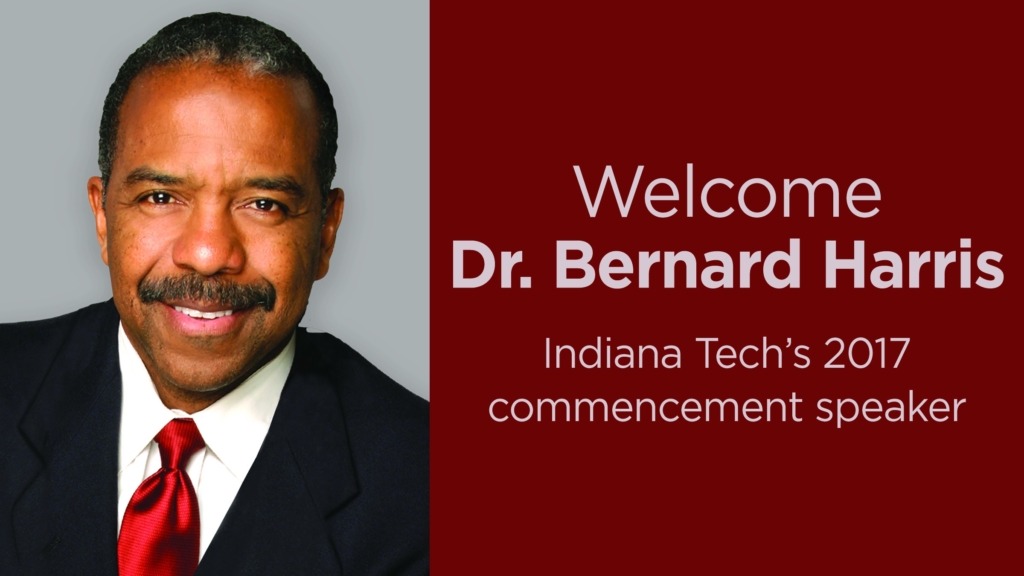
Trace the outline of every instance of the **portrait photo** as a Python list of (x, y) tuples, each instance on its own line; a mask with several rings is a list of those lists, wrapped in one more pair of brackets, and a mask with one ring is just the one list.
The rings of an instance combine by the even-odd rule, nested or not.
[(7, 80), (0, 107), (7, 215), (0, 232), (3, 275), (0, 326), (0, 574), (425, 574), (429, 568), (429, 348), (428, 239), (429, 195), (429, 7), (427, 2), (190, 2), (172, 3), (109, 1), (4, 7), (0, 39)]

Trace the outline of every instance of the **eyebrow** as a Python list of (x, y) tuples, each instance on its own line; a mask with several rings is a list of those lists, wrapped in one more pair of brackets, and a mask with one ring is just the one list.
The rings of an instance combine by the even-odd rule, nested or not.
[(125, 179), (124, 185), (129, 186), (140, 183), (149, 182), (167, 186), (178, 185), (184, 184), (186, 180), (184, 177), (176, 176), (161, 172), (147, 166), (142, 166), (131, 171)]
[[(187, 178), (164, 173), (147, 166), (142, 166), (131, 171), (124, 180), (125, 187), (141, 183), (154, 183), (166, 186), (184, 185)], [(305, 190), (295, 179), (289, 176), (279, 177), (257, 177), (246, 180), (245, 187), (271, 191), (278, 191), (299, 197), (305, 196)]]
[(245, 187), (266, 190), (283, 192), (294, 196), (301, 197), (305, 196), (305, 190), (296, 180), (288, 176), (280, 177), (259, 177), (248, 179), (245, 183)]

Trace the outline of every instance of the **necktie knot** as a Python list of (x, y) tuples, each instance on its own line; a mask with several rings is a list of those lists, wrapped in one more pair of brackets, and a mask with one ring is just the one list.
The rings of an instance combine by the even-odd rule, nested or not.
[(156, 435), (155, 440), (159, 446), (162, 467), (169, 469), (181, 469), (196, 452), (204, 447), (205, 443), (197, 427), (191, 418), (178, 418), (172, 420)]

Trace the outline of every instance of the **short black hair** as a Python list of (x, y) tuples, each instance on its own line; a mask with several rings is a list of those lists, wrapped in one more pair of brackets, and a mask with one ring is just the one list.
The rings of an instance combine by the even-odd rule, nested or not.
[(319, 133), (314, 164), (324, 206), (336, 171), (335, 155), (337, 151), (338, 122), (331, 92), (322, 75), (302, 49), (283, 32), (254, 18), (222, 13), (207, 13), (182, 18), (164, 27), (128, 57), (121, 67), (105, 99), (100, 125), (98, 161), (104, 186), (104, 201), (117, 146), (120, 108), (132, 82), (145, 71), (161, 66), (179, 63), (209, 63), (221, 66), (244, 66), (252, 73), (305, 79), (314, 96), (319, 119)]

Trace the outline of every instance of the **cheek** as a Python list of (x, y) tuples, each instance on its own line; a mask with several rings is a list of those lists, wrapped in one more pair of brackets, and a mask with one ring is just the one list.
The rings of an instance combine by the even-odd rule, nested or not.
[(123, 285), (114, 287), (115, 290), (134, 290), (140, 280), (164, 259), (169, 257), (176, 233), (173, 227), (169, 223), (150, 220), (144, 222), (126, 213), (108, 221), (108, 253), (109, 263), (113, 276)]
[(244, 241), (247, 264), (255, 273), (272, 283), (281, 298), (288, 297), (287, 306), (296, 306), (295, 298), (311, 288), (313, 277), (317, 243), (311, 234), (302, 229), (291, 229), (283, 226), (272, 230), (253, 230), (244, 235)]

